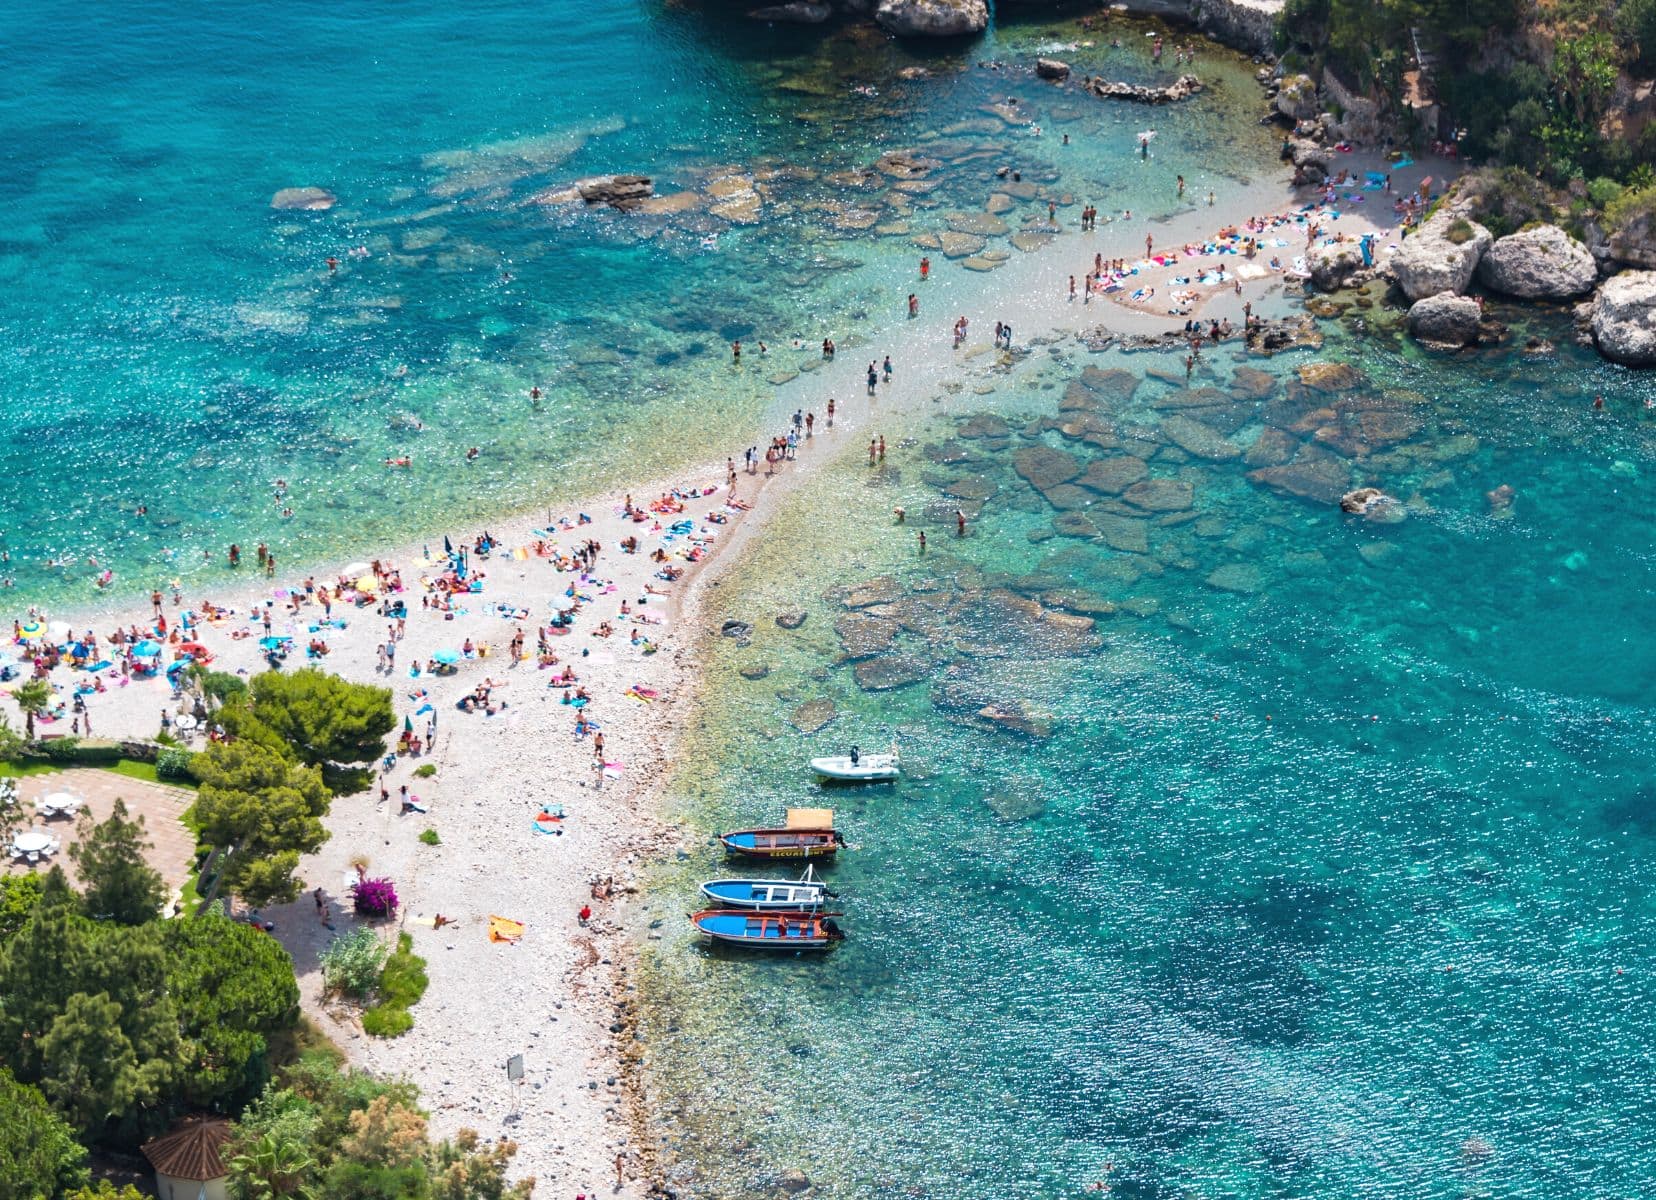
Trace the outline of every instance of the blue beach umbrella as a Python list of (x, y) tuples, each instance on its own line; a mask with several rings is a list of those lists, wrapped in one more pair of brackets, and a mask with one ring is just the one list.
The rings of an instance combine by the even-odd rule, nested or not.
[(162, 646), (158, 641), (147, 639), (138, 643), (133, 649), (133, 655), (147, 658), (158, 657), (162, 651)]
[(456, 664), (461, 657), (458, 651), (450, 648), (444, 648), (433, 652), (432, 659), (437, 662), (444, 664)]

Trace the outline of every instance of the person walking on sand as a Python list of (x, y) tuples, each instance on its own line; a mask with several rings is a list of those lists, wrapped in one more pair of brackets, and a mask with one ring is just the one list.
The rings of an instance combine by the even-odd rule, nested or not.
[(878, 437), (878, 457), (879, 461), (883, 462), (886, 455), (886, 443), (883, 434)]
[(1153, 250), (1153, 235), (1147, 234), (1145, 241), (1146, 250), (1145, 251), (1147, 257), (1151, 257)]
[(814, 411), (806, 413), (805, 420), (805, 435), (808, 440), (813, 436), (815, 418)]
[(1068, 279), (1068, 298), (1070, 302), (1074, 302), (1077, 292), (1075, 276), (1070, 275)]
[(836, 402), (834, 398), (830, 397), (827, 401), (826, 410), (826, 421), (827, 427), (832, 428), (836, 409)]
[(869, 466), (875, 465), (877, 458), (877, 441), (871, 437), (868, 449)]

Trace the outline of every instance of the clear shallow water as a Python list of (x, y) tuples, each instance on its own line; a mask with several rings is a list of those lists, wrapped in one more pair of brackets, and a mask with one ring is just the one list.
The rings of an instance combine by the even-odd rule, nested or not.
[[(731, 430), (744, 438), (772, 400), (766, 375), (791, 363), (729, 370), (729, 337), (814, 345), (831, 333), (845, 346), (899, 315), (918, 253), (907, 238), (984, 204), (999, 165), (1013, 162), (1046, 192), (1159, 213), (1172, 206), (1164, 172), (1133, 159), (1130, 139), (1142, 115), (971, 64), (999, 57), (1016, 62), (1077, 33), (1073, 26), (1022, 26), (962, 51), (912, 52), (867, 31), (801, 32), (629, 0), (558, 7), (497, 2), (434, 12), (361, 1), (283, 7), (120, 2), (91, 8), (44, 2), (14, 14), (0, 57), (9, 85), (0, 107), (9, 168), (0, 184), (0, 409), (2, 413), (0, 522), (19, 599), (82, 603), (93, 599), (91, 557), (118, 570), (117, 590), (137, 594), (166, 579), (223, 579), (226, 544), (268, 542), (286, 565), (357, 553), (402, 538), (725, 452)], [(1214, 57), (1211, 96), (1159, 115), (1158, 153), (1189, 163), (1193, 187), (1219, 186), (1250, 171), (1264, 134), (1217, 118), (1257, 103), (1244, 64)], [(657, 216), (543, 209), (532, 196), (583, 175), (621, 170), (649, 172), (662, 192), (701, 191), (695, 212)], [(921, 141), (938, 156), (934, 193), (913, 196), (839, 174)], [(766, 192), (759, 223), (732, 225), (706, 211), (717, 172), (756, 172)], [(1139, 80), (1173, 75), (1146, 62), (1141, 29), (1121, 27), (1125, 47), (1065, 50), (1077, 63)], [(327, 213), (272, 212), (270, 195), (287, 186), (326, 186), (340, 201)], [(982, 107), (1015, 91), (1030, 115), (1006, 121)], [(274, 501), (274, 479), (289, 481), (291, 518)], [(1041, 205), (1028, 199), (1008, 218), (1014, 230)], [(897, 71), (924, 62), (932, 78), (902, 81)], [(381, 460), (406, 453), (414, 468), (392, 472)]]
[[(1361, 360), (1368, 380), (1352, 392), (1312, 393), (1292, 373), (1315, 354), (1212, 364), (1199, 410), (1183, 387), (1131, 377), (1178, 368), (1171, 358), (1072, 355), (1031, 363), (982, 400), (954, 396), (872, 475), (855, 450), (770, 539), (720, 607), (759, 626), (751, 648), (721, 642), (680, 804), (695, 833), (770, 820), (791, 802), (833, 803), (856, 849), (831, 870), (852, 939), (825, 961), (760, 961), (697, 949), (680, 920), (696, 880), (722, 868), (692, 833), (687, 860), (665, 867), (649, 914), (665, 921), (646, 959), (655, 1076), (668, 1100), (678, 1178), (693, 1196), (769, 1195), (779, 1170), (801, 1167), (823, 1195), (1055, 1196), (1107, 1179), (1120, 1196), (1591, 1196), (1636, 1191), (1652, 1169), (1647, 1023), (1652, 962), (1651, 643), (1644, 627), (1656, 443), (1641, 410), (1652, 384), (1574, 351), (1527, 365), (1503, 355), (1443, 362), (1378, 337), (1355, 347), (1335, 331), (1321, 358)], [(1378, 526), (1250, 481), (1248, 462), (1198, 460), (1168, 443), (1190, 413), (1247, 447), (1276, 429), (1300, 449), (1334, 443), (1323, 403), (1349, 414), (1392, 412), (1391, 443), (1335, 458), (1352, 481), (1379, 483), (1410, 502), (1405, 522)], [(1143, 554), (1050, 532), (1064, 511), (1022, 481), (1012, 460), (1039, 445), (1110, 463), (1132, 455), (1081, 442), (1041, 423), (1077, 400), (1148, 460), (1149, 476), (1191, 484), (1190, 508), (1149, 518), (1098, 493), (1083, 510)], [(921, 679), (894, 691), (866, 692), (846, 662), (846, 587), (889, 575), (896, 607), (864, 609), (903, 623), (890, 647)], [(915, 770), (895, 789), (820, 793), (800, 771), (808, 755), (901, 734)], [(1098, 613), (1094, 634), (1064, 634), (1027, 616), (1028, 601)], [(961, 542), (943, 487), (993, 492)], [(974, 715), (993, 702), (1051, 728), (1039, 738), (992, 728)], [(827, 695), (839, 714), (814, 736), (787, 723), (798, 704)], [(1129, 372), (1090, 394), (1071, 387), (1085, 365)], [(796, 635), (775, 628), (770, 614), (802, 601), (811, 616)], [(1518, 495), (1503, 514), (1485, 494), (1506, 482)], [(773, 668), (760, 682), (736, 673), (759, 661)], [(1602, 390), (1614, 416), (1589, 412)], [(917, 521), (933, 547), (916, 554)]]

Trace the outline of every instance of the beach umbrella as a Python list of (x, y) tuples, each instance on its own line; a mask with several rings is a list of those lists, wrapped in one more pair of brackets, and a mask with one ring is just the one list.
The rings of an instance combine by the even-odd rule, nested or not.
[(370, 571), (370, 564), (363, 562), (354, 562), (341, 567), (340, 574), (341, 578), (357, 577)]
[(84, 657), (88, 655), (89, 651), (87, 646), (81, 642), (76, 642), (71, 646), (70, 651), (73, 656), (80, 657)]
[(54, 642), (65, 642), (72, 636), (71, 626), (65, 621), (53, 621), (48, 626), (48, 634)]
[(378, 585), (378, 581), (372, 574), (363, 574), (355, 580), (355, 585), (356, 589), (362, 592), (368, 592), (377, 590)]
[(208, 656), (207, 648), (198, 642), (189, 642), (181, 644), (178, 648), (178, 654), (187, 655), (198, 658), (204, 658)]
[(37, 620), (22, 625), (20, 632), (23, 640), (34, 640), (43, 637), (47, 628)]
[(132, 651), (133, 655), (140, 657), (158, 657), (162, 651), (162, 647), (160, 643), (152, 639), (147, 639), (134, 646)]
[(444, 664), (453, 664), (458, 662), (461, 656), (458, 651), (450, 648), (444, 648), (433, 652), (432, 659), (437, 662)]
[(405, 714), (404, 733), (413, 734), (413, 726), (411, 716)]
[(444, 550), (446, 554), (453, 554), (453, 549), (449, 535), (445, 535), (443, 540)]

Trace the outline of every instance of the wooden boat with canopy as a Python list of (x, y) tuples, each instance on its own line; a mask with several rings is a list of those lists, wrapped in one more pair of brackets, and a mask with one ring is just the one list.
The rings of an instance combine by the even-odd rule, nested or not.
[(745, 857), (761, 859), (790, 859), (830, 857), (844, 845), (844, 837), (833, 828), (833, 809), (789, 808), (784, 828), (740, 830), (720, 835), (720, 840), (728, 852)]

